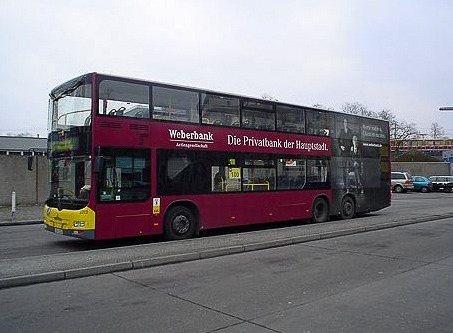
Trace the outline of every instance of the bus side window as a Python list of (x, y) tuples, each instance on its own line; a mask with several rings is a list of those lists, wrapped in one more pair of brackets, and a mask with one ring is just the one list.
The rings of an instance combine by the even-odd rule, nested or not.
[(259, 167), (261, 168), (251, 167), (244, 167), (243, 170), (243, 184), (242, 182), (243, 191), (269, 191), (275, 189), (276, 179), (276, 172), (275, 168)]
[(227, 183), (226, 180), (225, 167), (223, 166), (212, 166), (211, 168), (212, 184), (212, 192), (225, 192)]
[(124, 148), (103, 148), (102, 154), (105, 158), (105, 162), (102, 169), (99, 174), (98, 181), (98, 201), (103, 202), (136, 201), (141, 201), (150, 197), (150, 182), (149, 151), (145, 149), (136, 149), (132, 151)]
[(331, 128), (329, 120), (329, 115), (326, 111), (316, 110), (310, 110), (306, 109), (306, 117), (307, 133), (316, 135), (329, 136)]
[(207, 175), (207, 169), (208, 167), (204, 161), (194, 161), (190, 166), (188, 174), (189, 175), (188, 182), (189, 185), (188, 192), (189, 193), (197, 194), (208, 193), (209, 189), (209, 180), (206, 175)]
[(307, 165), (306, 169), (307, 175), (307, 187), (311, 189), (320, 188), (330, 188), (329, 169), (329, 163), (327, 160), (317, 159), (313, 159), (311, 160), (307, 160)]
[(147, 118), (149, 118), (149, 86), (118, 81), (108, 80), (102, 80), (99, 86), (99, 109), (101, 114), (116, 117)]
[(254, 101), (247, 100), (243, 102), (242, 117), (242, 127), (247, 128), (259, 129), (268, 130), (275, 130), (275, 114), (273, 106), (271, 103), (256, 102)]
[(275, 160), (271, 158), (267, 159), (246, 159), (244, 162), (245, 165), (242, 169), (242, 191), (267, 191), (274, 190), (276, 185), (276, 175)]
[(239, 127), (239, 99), (223, 96), (208, 94), (201, 94), (201, 100), (202, 122), (204, 124), (209, 124), (219, 126), (230, 126)]
[(162, 120), (166, 120), (195, 123), (199, 123), (200, 117), (198, 109), (199, 103), (199, 96), (197, 92), (153, 86), (153, 119)]
[(305, 114), (304, 109), (300, 108), (292, 107), (277, 105), (277, 129), (278, 131), (298, 133), (305, 133)]
[(283, 159), (278, 159), (277, 170), (278, 177), (278, 181), (277, 185), (279, 190), (296, 189), (300, 189), (304, 188), (306, 181), (306, 160), (302, 159), (285, 159), (281, 158)]

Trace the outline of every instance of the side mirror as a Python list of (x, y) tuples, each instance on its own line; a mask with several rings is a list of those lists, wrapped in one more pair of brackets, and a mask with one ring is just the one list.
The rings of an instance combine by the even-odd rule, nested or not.
[(33, 170), (33, 158), (35, 157), (31, 156), (28, 156), (27, 160), (28, 164), (28, 170), (31, 171)]
[(105, 161), (105, 157), (103, 156), (96, 156), (95, 158), (94, 173), (100, 173), (104, 168)]

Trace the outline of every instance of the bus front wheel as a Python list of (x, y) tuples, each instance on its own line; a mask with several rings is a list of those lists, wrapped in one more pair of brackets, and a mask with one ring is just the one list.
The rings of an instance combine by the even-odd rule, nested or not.
[(165, 222), (164, 230), (165, 234), (165, 238), (169, 240), (176, 240), (189, 238), (193, 236), (195, 232), (196, 226), (196, 221), (195, 217), (193, 213), (189, 208), (182, 206), (177, 206), (171, 208), (168, 213)]
[(325, 222), (328, 220), (329, 216), (329, 208), (327, 200), (324, 198), (318, 197), (314, 202), (312, 210), (312, 221), (315, 223), (321, 222)]

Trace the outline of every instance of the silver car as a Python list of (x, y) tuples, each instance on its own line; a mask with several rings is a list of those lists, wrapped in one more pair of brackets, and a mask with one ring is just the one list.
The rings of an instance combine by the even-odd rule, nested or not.
[(408, 190), (413, 190), (414, 188), (412, 177), (409, 172), (391, 172), (391, 181), (392, 191), (398, 193), (405, 192)]

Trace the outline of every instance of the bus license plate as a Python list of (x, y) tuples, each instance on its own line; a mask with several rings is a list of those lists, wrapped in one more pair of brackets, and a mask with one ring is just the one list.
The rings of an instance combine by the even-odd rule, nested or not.
[(62, 235), (63, 234), (63, 230), (58, 228), (54, 228), (54, 232), (57, 234), (61, 234)]

